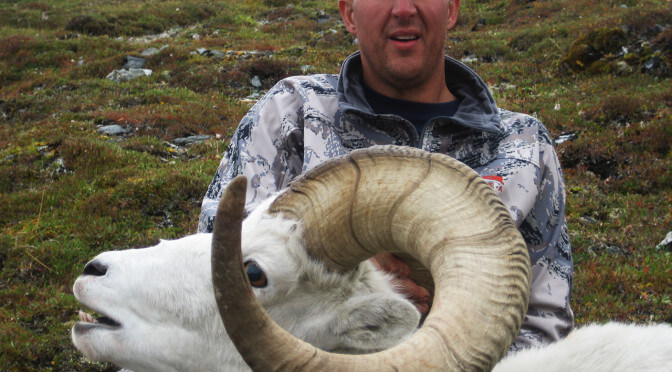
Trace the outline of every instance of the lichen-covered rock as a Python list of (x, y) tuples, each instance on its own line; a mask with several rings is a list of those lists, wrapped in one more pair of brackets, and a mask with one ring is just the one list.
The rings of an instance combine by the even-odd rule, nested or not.
[(583, 33), (571, 44), (563, 60), (571, 69), (578, 72), (585, 71), (593, 73), (603, 71), (609, 67), (610, 59), (621, 53), (626, 42), (627, 33), (621, 28), (609, 28), (605, 27), (593, 31), (589, 33)]
[(638, 72), (664, 77), (669, 76), (672, 71), (672, 28), (657, 24), (653, 26), (643, 27), (639, 26), (605, 27), (581, 34), (570, 46), (563, 57), (562, 62), (575, 72), (585, 72), (590, 74), (609, 73), (620, 75), (625, 75)]
[(663, 250), (672, 251), (672, 231), (669, 231), (666, 236), (656, 247), (659, 250)]
[(146, 61), (144, 58), (135, 57), (128, 55), (130, 56), (125, 56), (123, 60), (124, 64), (124, 66), (123, 64), (124, 69), (141, 69), (145, 67)]
[(121, 136), (131, 132), (132, 131), (130, 128), (124, 127), (120, 125), (114, 124), (110, 125), (106, 125), (99, 128), (98, 127), (98, 132), (102, 134), (113, 136)]
[(106, 78), (111, 80), (115, 82), (122, 82), (132, 80), (140, 77), (147, 76), (151, 76), (152, 70), (148, 69), (134, 68), (129, 69), (125, 69), (115, 70), (106, 76)]

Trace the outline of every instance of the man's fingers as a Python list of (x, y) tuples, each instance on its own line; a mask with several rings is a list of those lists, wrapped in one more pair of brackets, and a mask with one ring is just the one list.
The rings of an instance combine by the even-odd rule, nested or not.
[(394, 275), (399, 278), (406, 278), (410, 273), (410, 269), (408, 265), (398, 258), (392, 254), (387, 252), (383, 252), (385, 253), (380, 253), (371, 258), (371, 261), (374, 265), (378, 269), (388, 273)]
[(410, 267), (396, 256), (390, 253), (385, 252), (372, 257), (371, 261), (377, 269), (386, 272), (395, 276), (393, 283), (398, 290), (410, 300), (411, 300), (422, 315), (427, 314), (429, 307), (429, 302), (430, 294), (427, 289), (418, 285), (412, 280), (407, 278), (410, 274)]
[(420, 286), (410, 279), (404, 278), (399, 278), (394, 280), (393, 279), (393, 284), (398, 288), (401, 293), (405, 295), (408, 299), (412, 301), (421, 314), (426, 314), (428, 310), (429, 306), (429, 302), (430, 294), (428, 290), (424, 287)]

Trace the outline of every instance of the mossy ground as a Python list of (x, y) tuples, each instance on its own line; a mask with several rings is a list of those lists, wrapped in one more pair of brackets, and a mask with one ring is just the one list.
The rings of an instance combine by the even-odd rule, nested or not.
[[(86, 361), (70, 346), (69, 333), (79, 307), (71, 293), (71, 286), (86, 261), (105, 250), (144, 246), (195, 232), (200, 202), (235, 126), (251, 104), (242, 100), (256, 91), (249, 81), (259, 75), (264, 90), (281, 77), (302, 72), (338, 72), (340, 60), (357, 49), (340, 20), (336, 0), (296, 1), (153, 1), (12, 0), (0, 2), (0, 299), (0, 370), (114, 370), (113, 366)], [(458, 59), (465, 57), (490, 86), (501, 107), (534, 114), (546, 124), (554, 137), (570, 133), (574, 139), (557, 146), (568, 183), (568, 219), (577, 268), (572, 303), (579, 323), (613, 320), (644, 322), (672, 320), (672, 252), (654, 248), (672, 228), (672, 90), (670, 75), (670, 0), (620, 1), (555, 1), (483, 0), (463, 3), (459, 23), (447, 40), (447, 53)], [(110, 82), (104, 76), (122, 66), (124, 55), (139, 56), (147, 47), (166, 48), (146, 61), (153, 75), (123, 83)], [(242, 52), (218, 59), (194, 52), (200, 48), (223, 51), (267, 50), (273, 56), (242, 59)], [(210, 139), (180, 152), (168, 143), (174, 139), (198, 134), (212, 135)], [(126, 137), (99, 135), (97, 126), (116, 123), (132, 130)], [(591, 52), (590, 58), (573, 56), (575, 45)], [(578, 69), (576, 64), (598, 63), (594, 69)], [(166, 32), (172, 36), (160, 40), (147, 36)]]

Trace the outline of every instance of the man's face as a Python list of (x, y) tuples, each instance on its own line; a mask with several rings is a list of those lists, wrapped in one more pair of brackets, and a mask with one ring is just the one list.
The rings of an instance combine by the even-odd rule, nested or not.
[(360, 45), (365, 79), (374, 89), (382, 84), (398, 89), (417, 85), (438, 77), (443, 77), (443, 61), (446, 33), (455, 23), (460, 0), (339, 0), (339, 7), (347, 29), (352, 33), (357, 35)]

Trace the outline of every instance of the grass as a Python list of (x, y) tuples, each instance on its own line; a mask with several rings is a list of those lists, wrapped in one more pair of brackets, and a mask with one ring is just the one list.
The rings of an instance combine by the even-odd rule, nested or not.
[[(173, 238), (195, 232), (200, 201), (237, 123), (251, 105), (243, 99), (256, 91), (249, 81), (258, 75), (265, 90), (282, 77), (307, 71), (337, 73), (341, 60), (357, 48), (338, 16), (337, 1), (190, 1), (153, 1), (12, 0), (0, 2), (0, 299), (0, 370), (116, 370), (111, 365), (86, 361), (71, 346), (68, 335), (79, 308), (70, 289), (86, 261), (102, 251), (152, 245), (162, 238)], [(577, 268), (572, 302), (578, 324), (615, 320), (639, 322), (672, 322), (672, 251), (654, 248), (672, 228), (672, 90), (670, 80), (672, 25), (669, 0), (619, 1), (542, 1), (487, 0), (463, 3), (458, 24), (446, 40), (447, 53), (456, 58), (473, 57), (471, 65), (490, 86), (501, 107), (537, 115), (555, 136), (573, 133), (574, 139), (557, 146), (568, 184), (568, 220)], [(144, 49), (167, 47), (147, 60), (146, 67), (153, 70), (153, 75), (119, 84), (104, 78), (111, 71), (122, 67), (125, 55), (139, 56)], [(220, 51), (268, 50), (273, 56), (241, 59), (242, 52), (220, 59), (195, 53), (198, 48)], [(178, 151), (170, 141), (198, 133), (213, 136), (204, 142)], [(99, 134), (99, 125), (117, 124), (132, 130), (125, 138)], [(173, 35), (159, 40), (147, 36), (165, 32)], [(576, 53), (592, 50), (591, 59)]]

